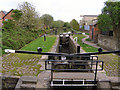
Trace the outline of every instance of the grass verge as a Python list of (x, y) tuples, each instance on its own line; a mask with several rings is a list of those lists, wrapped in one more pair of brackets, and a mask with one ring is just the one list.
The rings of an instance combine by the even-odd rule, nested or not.
[(98, 49), (94, 47), (89, 45), (82, 42), (82, 39), (86, 37), (85, 36), (81, 34), (73, 36), (78, 38), (77, 43), (82, 47), (84, 47), (82, 48), (86, 51), (84, 52), (98, 52)]
[(41, 52), (48, 52), (49, 51), (51, 47), (54, 43), (56, 39), (56, 37), (52, 36), (48, 37), (46, 37), (46, 41), (44, 41), (44, 37), (41, 37), (35, 40), (21, 48), (20, 50), (34, 51), (37, 51), (37, 48), (40, 47), (41, 47), (43, 51)]

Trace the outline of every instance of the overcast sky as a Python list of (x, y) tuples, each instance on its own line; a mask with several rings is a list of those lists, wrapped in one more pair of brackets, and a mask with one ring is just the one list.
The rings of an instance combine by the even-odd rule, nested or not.
[(62, 20), (66, 22), (68, 22), (72, 20), (72, 19), (76, 19), (78, 22), (81, 18), (80, 15), (96, 15), (101, 14), (101, 10), (104, 6), (104, 2), (107, 0), (1, 0), (0, 5), (0, 10), (8, 11), (12, 9), (16, 9), (18, 8), (18, 4), (19, 4), (26, 1), (30, 3), (35, 6), (36, 11), (40, 14), (40, 16), (44, 14), (49, 14), (53, 16), (54, 18), (54, 20)]

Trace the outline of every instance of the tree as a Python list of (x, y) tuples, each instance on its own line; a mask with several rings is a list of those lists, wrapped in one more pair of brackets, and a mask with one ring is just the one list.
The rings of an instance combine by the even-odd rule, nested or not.
[[(107, 21), (106, 23), (111, 23), (111, 25), (113, 29), (113, 33), (114, 37), (120, 38), (120, 2), (115, 2), (107, 1), (106, 3), (105, 1), (105, 6), (102, 11), (102, 15), (103, 13), (106, 17), (106, 18), (110, 17), (110, 20)], [(99, 21), (102, 19), (104, 18), (102, 18), (100, 19), (99, 17)], [(108, 21), (112, 21), (110, 22)]]
[(102, 14), (98, 16), (98, 28), (102, 31), (109, 31), (113, 29), (111, 23), (112, 25), (112, 20), (111, 19), (108, 15), (104, 14)]
[(10, 16), (12, 16), (14, 20), (18, 21), (21, 17), (22, 16), (22, 12), (21, 11), (16, 9), (17, 10), (13, 10), (12, 13), (14, 13)]
[(44, 23), (45, 27), (46, 28), (51, 27), (51, 26), (53, 22), (53, 17), (52, 16), (48, 14), (45, 14), (41, 16), (40, 19), (43, 25)]
[(64, 22), (60, 20), (56, 20), (58, 21), (54, 21), (52, 25), (54, 28), (60, 28), (58, 29), (63, 28), (64, 24)]
[(79, 30), (79, 26), (78, 22), (74, 19), (70, 22), (72, 28), (75, 30)]
[(31, 30), (34, 29), (38, 29), (40, 26), (40, 21), (38, 13), (36, 12), (34, 6), (31, 4), (27, 2), (22, 3), (24, 4), (19, 5), (19, 9), (22, 13), (22, 16), (19, 20), (19, 25), (25, 29)]
[(64, 23), (64, 27), (68, 28), (72, 28), (71, 27), (70, 23), (66, 22)]
[(105, 19), (107, 24), (108, 22), (110, 24), (111, 22), (111, 26), (113, 30), (113, 36), (117, 38), (118, 40), (118, 47), (120, 50), (120, 2), (117, 0), (109, 0), (105, 2), (105, 6), (102, 11), (102, 15), (106, 16), (105, 17), (101, 16), (99, 16), (100, 18), (98, 20), (99, 24), (98, 22), (99, 26), (101, 24), (99, 23), (104, 24), (104, 22), (101, 22), (99, 21)]

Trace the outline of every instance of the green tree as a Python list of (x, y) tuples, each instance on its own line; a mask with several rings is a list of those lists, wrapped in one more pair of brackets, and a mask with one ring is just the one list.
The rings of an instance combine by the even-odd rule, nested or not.
[[(101, 18), (100, 17), (98, 22), (100, 22), (101, 19), (104, 19), (106, 17), (107, 20), (109, 18), (111, 19), (106, 21), (106, 23), (109, 23), (110, 24), (111, 23), (111, 26), (113, 28), (113, 35), (114, 35), (114, 37), (120, 38), (120, 2), (112, 2), (112, 1), (107, 1), (107, 2), (105, 2), (105, 7), (103, 8), (102, 13), (105, 17), (101, 17)], [(100, 23), (97, 23), (100, 24)], [(103, 23), (105, 23), (103, 22)], [(110, 22), (109, 22), (110, 21)], [(102, 23), (102, 22), (101, 22)]]
[(51, 27), (51, 26), (53, 22), (53, 17), (52, 16), (48, 14), (45, 14), (40, 17), (41, 23), (45, 25), (45, 28)]
[(38, 29), (40, 26), (40, 19), (38, 14), (35, 10), (34, 6), (31, 4), (27, 2), (23, 2), (23, 3), (19, 5), (19, 9), (22, 13), (22, 16), (19, 20), (19, 25), (25, 29), (30, 30), (34, 29)]
[(14, 13), (10, 16), (12, 16), (14, 20), (18, 21), (21, 17), (22, 16), (22, 12), (21, 11), (16, 9), (17, 10), (13, 10), (12, 13)]
[(52, 25), (54, 28), (59, 28), (59, 29), (63, 28), (64, 24), (65, 23), (61, 20), (56, 20), (58, 21), (54, 21)]
[(4, 28), (3, 33), (5, 30), (9, 31), (10, 29), (14, 29), (15, 25), (15, 22), (13, 20), (9, 19), (8, 21), (3, 21), (3, 28), (2, 26), (3, 30)]
[(70, 22), (72, 28), (75, 30), (79, 30), (79, 26), (78, 22), (74, 19)]
[(98, 16), (98, 28), (103, 31), (108, 31), (113, 29), (111, 23), (112, 25), (112, 21), (110, 17), (106, 14), (102, 14)]
[(15, 49), (19, 49), (25, 45), (26, 44), (27, 44), (39, 36), (40, 33), (38, 29), (39, 29), (40, 25), (40, 23), (39, 25), (40, 20), (37, 13), (34, 10), (34, 9), (31, 4), (30, 4), (26, 2), (25, 2), (19, 6), (21, 7), (20, 10), (15, 10), (11, 12), (13, 13), (12, 16), (13, 18), (7, 21), (4, 21), (2, 36), (2, 50), (6, 49), (7, 48)]
[[(101, 20), (105, 19), (106, 21), (106, 23), (110, 24), (107, 26), (109, 26), (112, 27), (113, 31), (113, 36), (117, 38), (118, 40), (118, 47), (120, 51), (120, 1), (116, 0), (109, 0), (105, 2), (105, 6), (102, 11), (102, 15), (100, 16), (99, 17), (98, 22), (99, 26), (100, 24), (104, 24), (105, 22), (100, 22)], [(104, 14), (105, 17), (103, 17)], [(110, 25), (111, 23), (111, 26)]]
[(66, 22), (64, 23), (64, 27), (68, 28), (72, 28), (71, 27), (70, 23)]

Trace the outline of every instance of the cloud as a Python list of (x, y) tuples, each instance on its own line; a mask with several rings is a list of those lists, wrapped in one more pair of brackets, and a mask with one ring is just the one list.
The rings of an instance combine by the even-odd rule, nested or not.
[(17, 8), (19, 2), (20, 3), (26, 1), (34, 5), (36, 9), (36, 11), (40, 13), (40, 15), (45, 14), (49, 14), (53, 16), (55, 20), (56, 20), (60, 19), (64, 21), (68, 21), (68, 22), (72, 20), (72, 19), (76, 19), (78, 22), (80, 19), (80, 15), (93, 14), (93, 15), (96, 14), (100, 14), (101, 12), (102, 7), (103, 9), (104, 4), (103, 2), (107, 1), (105, 0), (5, 0), (1, 3), (0, 8), (5, 10), (8, 11), (13, 8), (13, 9)]

